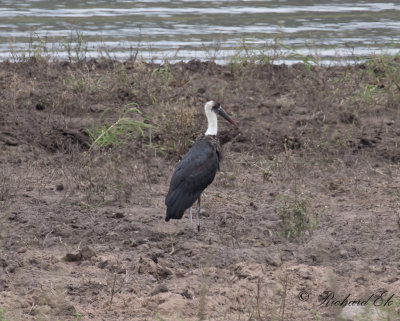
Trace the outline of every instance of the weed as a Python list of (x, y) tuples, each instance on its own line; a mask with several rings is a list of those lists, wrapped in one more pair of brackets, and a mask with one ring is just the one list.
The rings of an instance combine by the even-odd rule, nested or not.
[[(132, 64), (116, 64), (116, 73), (117, 77), (115, 80), (114, 90), (125, 98), (133, 97), (138, 100), (142, 101), (142, 103), (151, 104), (156, 104), (159, 100), (159, 96), (168, 91), (167, 90), (168, 86), (163, 85), (162, 81), (160, 81), (160, 77), (157, 77), (158, 72), (145, 63), (141, 62), (139, 62)], [(165, 76), (166, 73), (160, 72)], [(133, 69), (133, 72), (127, 69)], [(165, 80), (166, 78), (161, 77)]]
[(399, 60), (400, 54), (393, 56), (389, 56), (383, 55), (379, 56), (372, 60), (367, 63), (368, 70), (372, 71), (374, 76), (377, 78), (376, 85), (377, 86), (386, 94), (387, 100), (389, 107), (395, 107), (398, 109), (400, 105), (398, 102), (400, 98), (400, 64)]
[(253, 163), (252, 165), (261, 171), (263, 180), (264, 183), (269, 181), (272, 175), (272, 168), (274, 165), (273, 163), (269, 164), (264, 160), (260, 160), (260, 165)]
[(394, 200), (397, 205), (400, 205), (400, 189), (393, 192), (393, 198)]
[[(347, 151), (354, 136), (356, 128), (355, 124), (351, 124), (342, 132), (325, 124), (321, 129), (318, 129), (318, 133), (316, 141), (314, 143), (316, 148), (323, 152), (326, 152), (332, 154), (343, 154)], [(358, 116), (344, 114), (343, 117), (350, 118), (354, 123), (353, 116), (356, 120)]]
[(145, 151), (146, 150), (152, 154), (154, 154), (155, 159), (157, 156), (157, 154), (165, 155), (166, 154), (163, 148), (158, 144), (153, 142), (152, 128), (151, 126), (148, 130), (149, 143), (147, 144), (143, 144), (142, 147)]
[(320, 321), (321, 319), (321, 315), (320, 311), (314, 309), (310, 309), (312, 310), (309, 312), (311, 312), (313, 316), (313, 320), (316, 321)]
[(68, 39), (61, 39), (60, 42), (62, 49), (67, 52), (67, 56), (69, 61), (72, 62), (80, 62), (86, 60), (87, 55), (88, 45), (86, 40), (81, 32), (77, 31), (76, 30), (75, 35), (72, 31)]
[(7, 319), (5, 315), (5, 311), (4, 309), (0, 309), (0, 321), (7, 321)]
[(202, 50), (206, 53), (207, 57), (207, 60), (214, 61), (216, 60), (220, 52), (221, 48), (221, 38), (214, 41), (214, 42), (212, 46), (208, 47), (206, 45), (202, 44)]
[(318, 58), (314, 55), (305, 55), (300, 53), (294, 48), (283, 43), (283, 37), (280, 31), (271, 41), (262, 46), (256, 47), (252, 46), (248, 43), (248, 39), (241, 39), (235, 53), (230, 58), (228, 64), (233, 74), (237, 76), (247, 69), (248, 66), (267, 65), (271, 65), (275, 63), (279, 60), (299, 60), (303, 62), (307, 71), (311, 71), (311, 66), (319, 66)]
[(158, 78), (163, 85), (165, 86), (169, 86), (169, 85), (172, 81), (174, 77), (170, 70), (169, 65), (166, 63), (153, 70), (152, 75), (154, 77)]
[(83, 92), (85, 87), (85, 80), (82, 78), (76, 78), (75, 74), (70, 76), (72, 77), (65, 79), (65, 85), (70, 89), (77, 92)]
[[(125, 273), (120, 281), (117, 280), (118, 276), (121, 273), (114, 272), (113, 276), (111, 289), (110, 292), (110, 298), (109, 305), (111, 308), (113, 301), (113, 299), (116, 293), (120, 293), (122, 289), (126, 283), (127, 275), (125, 271)], [(119, 264), (119, 263), (120, 262), (116, 263)], [(118, 283), (119, 281), (119, 285)]]
[(229, 59), (227, 64), (229, 69), (233, 76), (237, 79), (242, 80), (246, 73), (255, 69), (260, 65), (268, 65), (273, 64), (275, 60), (279, 55), (279, 49), (280, 47), (278, 38), (274, 38), (273, 42), (271, 46), (267, 45), (263, 47), (258, 48), (254, 48), (248, 44), (246, 39), (242, 38), (237, 47), (236, 51)]
[(92, 140), (90, 144), (89, 152), (98, 148), (106, 148), (112, 146), (124, 144), (131, 137), (132, 133), (139, 133), (143, 137), (145, 136), (144, 129), (153, 127), (143, 121), (136, 120), (129, 116), (132, 113), (138, 114), (142, 116), (144, 114), (136, 107), (129, 107), (133, 105), (137, 106), (137, 103), (131, 103), (124, 106), (118, 120), (111, 124), (106, 123), (101, 125), (101, 117), (99, 122), (93, 122), (91, 129), (87, 128), (87, 131)]
[(30, 38), (28, 50), (28, 58), (30, 58), (43, 59), (48, 60), (50, 56), (48, 52), (47, 42), (45, 38), (44, 37), (40, 37), (39, 35), (35, 33), (30, 33)]
[(161, 316), (159, 312), (156, 312), (154, 317), (156, 321), (166, 321), (166, 319), (165, 319)]
[(283, 203), (279, 209), (279, 215), (281, 219), (280, 225), (282, 230), (281, 236), (289, 240), (300, 238), (307, 234), (311, 234), (318, 226), (319, 222), (320, 213), (314, 212), (312, 209), (309, 201), (303, 193), (299, 193), (295, 190), (294, 195), (283, 195)]
[(378, 87), (375, 85), (362, 83), (364, 84), (360, 84), (360, 88), (358, 88), (355, 92), (355, 98), (354, 103), (365, 104), (373, 104), (375, 101), (375, 97), (378, 91)]
[(303, 62), (305, 66), (307, 71), (310, 72), (311, 70), (311, 66), (314, 65), (318, 65), (318, 60), (314, 57), (308, 55), (308, 56), (302, 54), (297, 51), (292, 47), (284, 44), (281, 44), (281, 46), (285, 49), (289, 51), (289, 54), (287, 54), (287, 58), (298, 60), (302, 61)]
[(76, 321), (80, 320), (82, 318), (82, 314), (78, 313), (74, 313), (73, 315), (74, 319), (72, 320)]
[(400, 313), (400, 299), (396, 299), (392, 301), (390, 301), (390, 304), (382, 305), (381, 306), (378, 315), (381, 317), (377, 320), (387, 321), (396, 320), (398, 320)]

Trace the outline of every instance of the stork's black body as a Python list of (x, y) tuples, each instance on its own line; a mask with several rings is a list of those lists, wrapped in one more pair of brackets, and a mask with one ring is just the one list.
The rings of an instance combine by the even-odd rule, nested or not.
[(219, 104), (209, 100), (204, 106), (206, 115), (208, 122), (208, 128), (205, 134), (196, 140), (194, 145), (179, 163), (173, 174), (170, 184), (170, 188), (165, 200), (167, 208), (165, 220), (176, 219), (181, 219), (186, 209), (190, 208), (190, 218), (192, 223), (192, 206), (196, 200), (198, 201), (196, 214), (197, 222), (197, 229), (200, 230), (199, 216), (200, 212), (200, 197), (205, 188), (212, 183), (219, 168), (219, 163), (222, 157), (221, 153), (221, 149), (217, 135), (217, 115), (220, 115), (232, 124), (237, 127), (237, 125), (225, 112)]
[(216, 136), (202, 136), (196, 141), (194, 145), (179, 163), (173, 174), (170, 184), (170, 188), (165, 201), (167, 208), (166, 221), (173, 219), (181, 219), (186, 209), (192, 206), (196, 200), (198, 200), (201, 194), (207, 186), (211, 184), (215, 177), (217, 170), (219, 170), (219, 163), (222, 156), (219, 141)]

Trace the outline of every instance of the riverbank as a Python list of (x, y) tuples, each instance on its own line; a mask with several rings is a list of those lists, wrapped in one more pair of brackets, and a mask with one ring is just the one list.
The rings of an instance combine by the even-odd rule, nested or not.
[[(54, 62), (38, 57), (16, 63), (0, 62), (0, 145), (0, 199), (1, 203), (0, 308), (6, 320), (266, 320), (308, 320), (315, 318), (334, 320), (341, 311), (335, 304), (321, 305), (321, 295), (332, 290), (341, 298), (364, 298), (382, 289), (395, 294), (393, 300), (398, 304), (399, 220), (399, 179), (400, 61), (382, 56), (360, 65), (323, 68), (308, 64), (274, 65), (253, 60), (234, 61), (226, 66), (197, 61), (158, 65), (132, 60), (121, 62), (106, 59)], [(203, 196), (202, 230), (199, 234), (190, 225), (186, 214), (183, 220), (166, 223), (164, 201), (170, 177), (177, 162), (206, 127), (203, 106), (210, 99), (218, 101), (240, 126), (236, 129), (221, 121), (219, 134), (223, 144), (224, 156), (221, 171)], [(394, 316), (398, 305), (385, 308)]]

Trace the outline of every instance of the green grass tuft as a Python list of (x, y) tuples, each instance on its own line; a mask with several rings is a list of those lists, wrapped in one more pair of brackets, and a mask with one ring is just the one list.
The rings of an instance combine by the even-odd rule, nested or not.
[(5, 311), (4, 309), (0, 309), (0, 321), (7, 321), (7, 319), (5, 315)]
[(307, 197), (302, 193), (295, 191), (293, 196), (283, 195), (283, 203), (279, 209), (279, 215), (281, 219), (280, 225), (282, 230), (281, 232), (281, 236), (289, 240), (293, 240), (308, 235), (312, 234), (313, 231), (318, 228), (320, 213), (314, 211)]
[(141, 111), (136, 107), (129, 107), (133, 105), (138, 105), (135, 103), (131, 103), (124, 106), (122, 112), (117, 121), (111, 124), (107, 123), (102, 124), (101, 120), (92, 123), (92, 127), (87, 129), (87, 131), (92, 140), (90, 144), (89, 152), (95, 149), (102, 148), (106, 148), (111, 146), (124, 144), (134, 133), (139, 133), (143, 137), (146, 135), (144, 130), (152, 127), (153, 126), (142, 121), (138, 121), (129, 115), (133, 113), (143, 115)]

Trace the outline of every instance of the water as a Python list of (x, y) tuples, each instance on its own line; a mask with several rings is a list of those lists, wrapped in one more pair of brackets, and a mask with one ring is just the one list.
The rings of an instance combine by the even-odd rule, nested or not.
[[(143, 0), (139, 1), (115, 0), (82, 1), (0, 0), (0, 59), (4, 60), (19, 54), (37, 51), (46, 46), (47, 50), (62, 58), (67, 58), (68, 40), (72, 35), (76, 42), (77, 34), (83, 35), (86, 56), (95, 57), (101, 54), (120, 59), (126, 59), (138, 52), (138, 56), (148, 61), (152, 60), (158, 62), (168, 59), (170, 62), (190, 59), (215, 60), (220, 63), (224, 63), (242, 47), (244, 42), (247, 48), (262, 48), (262, 53), (272, 55), (274, 39), (278, 39), (287, 47), (280, 52), (278, 62), (291, 63), (304, 60), (308, 54), (317, 57), (320, 63), (330, 64), (338, 59), (346, 58), (352, 61), (357, 58), (365, 58), (375, 54), (396, 54), (400, 52), (400, 1), (365, 1), (297, 0), (237, 1), (221, 0), (217, 1), (167, 0), (159, 1)], [(77, 48), (77, 43), (72, 43), (72, 49)]]

